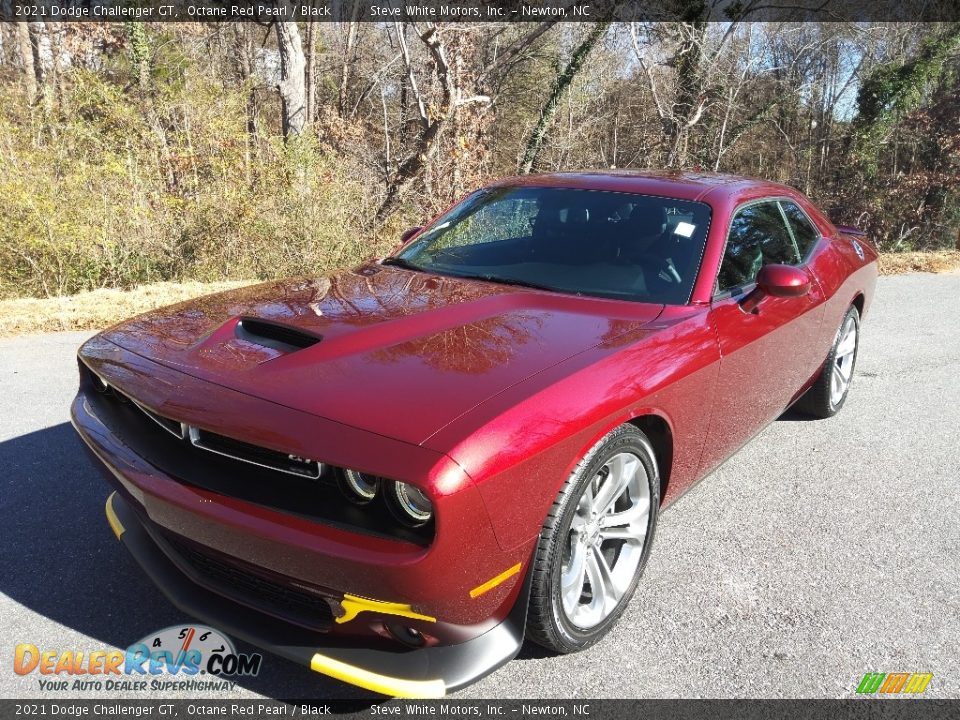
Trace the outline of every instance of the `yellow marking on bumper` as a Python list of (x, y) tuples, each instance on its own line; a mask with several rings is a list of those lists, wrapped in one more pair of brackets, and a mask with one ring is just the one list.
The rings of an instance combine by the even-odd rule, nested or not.
[(499, 575), (471, 590), (469, 594), (471, 598), (475, 598), (491, 590), (519, 572), (523, 563), (518, 563)]
[(117, 492), (113, 492), (108, 497), (105, 504), (105, 513), (109, 524), (118, 541), (126, 530), (118, 518), (112, 506), (112, 501)]
[(400, 698), (420, 699), (441, 698), (445, 696), (446, 685), (441, 679), (420, 681), (396, 678), (376, 673), (317, 653), (312, 657), (310, 666), (313, 671), (330, 676), (347, 683), (385, 695)]
[(360, 612), (372, 612), (382, 614), (393, 615), (431, 622), (436, 622), (436, 618), (416, 613), (409, 604), (395, 603), (376, 600), (353, 595), (345, 594), (341, 603), (345, 613), (335, 620), (340, 624), (352, 621)]

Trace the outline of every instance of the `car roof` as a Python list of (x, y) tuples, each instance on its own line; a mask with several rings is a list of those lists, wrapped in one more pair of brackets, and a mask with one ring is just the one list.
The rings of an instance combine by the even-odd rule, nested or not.
[(702, 200), (710, 193), (709, 201), (714, 202), (723, 198), (735, 201), (768, 195), (775, 196), (797, 196), (797, 191), (785, 185), (755, 178), (717, 173), (683, 170), (652, 170), (606, 169), (602, 170), (588, 170), (508, 177), (493, 183), (488, 187), (550, 187), (635, 193), (689, 200)]

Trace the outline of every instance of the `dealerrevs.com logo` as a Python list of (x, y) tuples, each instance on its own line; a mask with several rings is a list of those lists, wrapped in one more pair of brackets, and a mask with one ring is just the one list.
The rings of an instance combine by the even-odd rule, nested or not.
[(17, 644), (13, 667), (18, 675), (38, 674), (39, 689), (43, 691), (128, 691), (163, 690), (204, 691), (231, 690), (234, 684), (231, 676), (256, 676), (260, 670), (262, 656), (257, 653), (237, 653), (231, 640), (215, 629), (198, 625), (169, 627), (149, 635), (126, 649), (96, 650), (92, 651), (41, 649), (30, 643)]

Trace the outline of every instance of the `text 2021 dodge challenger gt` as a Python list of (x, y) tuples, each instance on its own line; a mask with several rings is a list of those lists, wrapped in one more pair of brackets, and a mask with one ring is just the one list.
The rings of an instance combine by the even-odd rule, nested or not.
[(476, 680), (513, 658), (525, 637), (557, 653), (585, 649), (609, 631), (632, 597), (650, 551), (659, 512), (795, 402), (804, 412), (827, 418), (844, 406), (855, 365), (861, 319), (869, 306), (877, 275), (875, 252), (859, 232), (835, 226), (802, 195), (778, 184), (729, 176), (605, 172), (560, 174), (504, 180), (474, 193), (412, 236), (392, 257), (328, 277), (269, 283), (191, 301), (119, 324), (88, 341), (79, 351), (80, 389), (71, 409), (74, 425), (115, 490), (105, 507), (110, 526), (142, 567), (177, 607), (223, 630), (349, 683), (394, 696), (439, 696)]

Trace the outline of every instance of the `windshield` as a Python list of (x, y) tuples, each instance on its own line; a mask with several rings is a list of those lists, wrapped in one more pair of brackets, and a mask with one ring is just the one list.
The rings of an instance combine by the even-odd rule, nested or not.
[(664, 304), (687, 303), (699, 266), (710, 220), (710, 207), (702, 203), (626, 193), (563, 188), (499, 187), (475, 192), (439, 219), (389, 263), (446, 275), (475, 278), (578, 294)]

